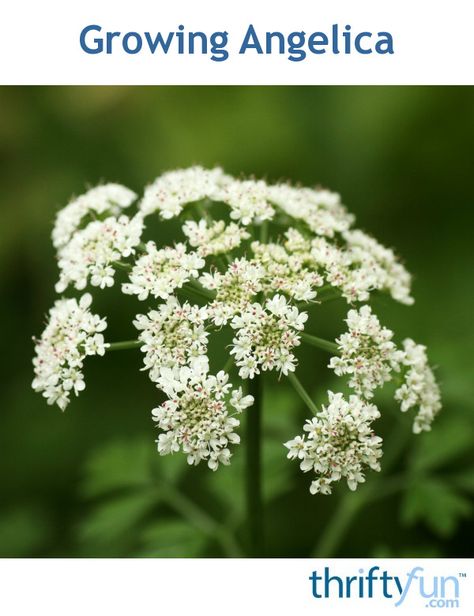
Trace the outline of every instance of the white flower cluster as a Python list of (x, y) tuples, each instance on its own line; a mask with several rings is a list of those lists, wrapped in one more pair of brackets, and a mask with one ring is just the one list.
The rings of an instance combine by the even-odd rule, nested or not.
[(367, 399), (372, 398), (374, 390), (391, 380), (393, 371), (399, 371), (403, 353), (399, 351), (392, 340), (393, 332), (387, 328), (382, 326), (368, 305), (364, 305), (358, 310), (349, 310), (346, 321), (349, 330), (336, 339), (340, 355), (331, 358), (329, 366), (338, 376), (350, 374), (349, 384), (357, 394)]
[(259, 223), (263, 221), (272, 219), (275, 212), (274, 208), (270, 205), (268, 187), (264, 181), (258, 181), (249, 180), (245, 181), (232, 181), (227, 183), (222, 191), (218, 196), (219, 200), (224, 202), (231, 207), (231, 218), (239, 221), (244, 225), (248, 225), (254, 222)]
[[(305, 254), (296, 250), (289, 252), (286, 248), (291, 242), (286, 242), (285, 247), (274, 243), (262, 243), (255, 240), (251, 246), (257, 261), (263, 266), (265, 273), (262, 283), (263, 288), (266, 292), (277, 291), (284, 292), (291, 298), (299, 302), (308, 302), (315, 299), (317, 294), (316, 288), (322, 286), (324, 281), (322, 277), (314, 267), (305, 267), (305, 263), (310, 260)], [(296, 230), (291, 230), (295, 234)]]
[(413, 423), (413, 432), (430, 431), (432, 421), (441, 408), (441, 402), (440, 391), (432, 370), (428, 364), (425, 346), (416, 344), (412, 339), (405, 339), (403, 343), (404, 349), (403, 364), (406, 368), (403, 384), (395, 391), (395, 397), (401, 404), (401, 410), (405, 412), (414, 407), (419, 407)]
[(142, 343), (141, 350), (145, 354), (144, 363), (145, 369), (149, 371), (149, 378), (166, 392), (170, 374), (174, 374), (175, 369), (185, 366), (208, 366), (207, 350), (208, 334), (205, 327), (207, 316), (207, 308), (191, 305), (187, 302), (182, 304), (174, 297), (170, 297), (167, 301), (159, 306), (157, 310), (152, 310), (146, 315), (137, 315), (133, 325), (140, 331), (139, 339)]
[(245, 229), (234, 223), (226, 225), (223, 219), (209, 224), (204, 218), (198, 222), (192, 221), (186, 221), (182, 228), (183, 232), (187, 237), (190, 245), (196, 248), (198, 253), (201, 257), (206, 257), (210, 255), (217, 255), (230, 252), (239, 246), (243, 240), (249, 239), (250, 235)]
[(32, 384), (34, 390), (41, 393), (47, 400), (48, 404), (56, 404), (64, 411), (70, 400), (70, 395), (73, 391), (76, 395), (86, 387), (82, 371), (85, 356), (104, 355), (107, 346), (102, 333), (106, 328), (106, 319), (90, 312), (89, 308), (93, 299), (90, 294), (84, 294), (79, 302), (75, 299), (64, 299), (58, 300), (50, 311), (47, 325), (40, 339), (36, 340), (34, 364), (35, 377)]
[[(360, 230), (350, 230), (342, 234), (347, 244), (352, 268), (359, 272), (358, 276), (362, 278), (367, 271), (370, 284), (366, 291), (376, 289), (388, 291), (395, 300), (410, 306), (414, 301), (410, 294), (411, 276), (397, 259), (392, 250), (383, 246), (374, 239)], [(365, 301), (366, 297), (358, 296), (359, 301)]]
[(158, 211), (162, 218), (166, 220), (178, 216), (186, 205), (208, 198), (219, 202), (219, 194), (222, 188), (231, 179), (218, 168), (208, 170), (197, 166), (186, 169), (168, 172), (162, 175), (146, 188), (144, 196), (139, 206), (141, 213), (146, 216)]
[[(229, 465), (231, 454), (228, 445), (240, 443), (240, 437), (233, 431), (241, 424), (235, 416), (253, 403), (253, 396), (243, 396), (241, 388), (233, 390), (228, 381), (228, 376), (223, 370), (214, 375), (184, 367), (179, 369), (175, 382), (176, 391), (170, 391), (171, 397), (160, 406), (152, 411), (153, 419), (162, 431), (157, 440), (159, 454), (166, 455), (181, 450), (185, 453), (189, 464), (196, 465), (204, 459), (210, 469), (216, 470), (220, 464)], [(233, 407), (234, 412), (229, 414), (228, 404)]]
[(187, 252), (185, 244), (181, 243), (177, 244), (172, 248), (168, 247), (158, 249), (153, 241), (146, 243), (146, 253), (138, 258), (129, 276), (131, 282), (122, 285), (122, 291), (126, 294), (137, 295), (139, 300), (146, 300), (149, 295), (166, 300), (176, 289), (180, 288), (192, 278), (197, 278), (199, 270), (204, 267), (205, 261), (197, 254), (193, 252)]
[(338, 376), (350, 375), (349, 385), (360, 396), (366, 399), (372, 398), (376, 389), (393, 379), (395, 373), (404, 373), (403, 384), (395, 391), (395, 399), (401, 403), (402, 412), (418, 406), (418, 412), (414, 420), (413, 431), (419, 433), (424, 430), (430, 430), (432, 421), (441, 408), (440, 392), (432, 370), (428, 364), (425, 346), (417, 345), (412, 339), (406, 339), (403, 343), (403, 349), (399, 349), (392, 340), (394, 332), (380, 325), (379, 320), (372, 312), (370, 307), (366, 305), (357, 310), (350, 310), (346, 320), (348, 331), (335, 340), (340, 354), (331, 358), (329, 365)]
[(135, 193), (127, 188), (117, 184), (109, 183), (91, 189), (83, 195), (72, 201), (58, 213), (52, 235), (53, 245), (57, 249), (67, 244), (84, 221), (88, 215), (92, 220), (100, 219), (105, 215), (112, 215), (116, 216), (120, 213), (122, 209), (129, 207), (137, 197)]
[(317, 235), (327, 236), (331, 238), (337, 233), (347, 230), (353, 223), (355, 219), (341, 203), (339, 195), (324, 189), (316, 190), (305, 188), (297, 188), (287, 184), (281, 184), (268, 187), (269, 200), (294, 219), (302, 221), (307, 224), (310, 230)]
[[(120, 291), (149, 304), (134, 320), (146, 372), (168, 399), (152, 413), (161, 432), (157, 440), (159, 453), (186, 452), (190, 465), (205, 460), (212, 470), (230, 461), (230, 445), (238, 442), (236, 416), (254, 402), (228, 381), (231, 368), (213, 373), (210, 352), (215, 342), (226, 348), (241, 380), (253, 379), (265, 370), (288, 376), (311, 407), (294, 374), (297, 366), (295, 351), (302, 339), (328, 350), (335, 344), (303, 332), (309, 315), (300, 307), (339, 297), (352, 306), (346, 318), (348, 331), (336, 339), (338, 353), (328, 364), (338, 376), (347, 375), (354, 394), (346, 401), (341, 394), (329, 394), (329, 405), (304, 427), (305, 435), (287, 443), (290, 457), (300, 459), (303, 470), (313, 470), (317, 475), (310, 491), (329, 494), (332, 482), (344, 477), (352, 490), (363, 480), (364, 467), (378, 468), (382, 440), (372, 434), (371, 424), (379, 412), (370, 402), (375, 390), (397, 375), (401, 380), (395, 396), (403, 410), (418, 408), (413, 431), (427, 430), (441, 405), (439, 390), (427, 361), (425, 348), (408, 339), (400, 350), (393, 341), (393, 332), (382, 326), (368, 305), (352, 307), (355, 302), (369, 302), (372, 292), (385, 292), (401, 303), (412, 304), (410, 276), (393, 252), (353, 226), (355, 221), (336, 194), (324, 189), (312, 189), (254, 179), (238, 179), (225, 174), (220, 168), (206, 169), (198, 166), (164, 173), (146, 188), (134, 214), (123, 213), (138, 198), (133, 191), (114, 183), (96, 187), (68, 204), (57, 216), (52, 236), (60, 272), (56, 290), (112, 287), (121, 274)], [(89, 312), (90, 296), (85, 294), (80, 300), (60, 299), (53, 308), (47, 328), (36, 345), (34, 388), (64, 409), (72, 391), (77, 393), (84, 388), (82, 362), (87, 355), (102, 354), (108, 347), (101, 333), (106, 321)], [(162, 228), (161, 239), (173, 228), (178, 234), (163, 245), (144, 237), (152, 215)], [(225, 327), (233, 342), (225, 347), (219, 333)], [(138, 345), (137, 341), (112, 345), (115, 349)]]
[(254, 261), (250, 261), (245, 258), (233, 260), (222, 274), (219, 270), (203, 273), (198, 280), (205, 289), (216, 292), (216, 298), (208, 305), (210, 317), (216, 326), (223, 326), (234, 316), (246, 311), (256, 295), (262, 291), (262, 281), (265, 271), (262, 265)]
[(262, 370), (276, 370), (285, 375), (295, 370), (296, 360), (291, 350), (300, 344), (300, 338), (297, 332), (303, 330), (308, 316), (306, 312), (299, 312), (297, 308), (288, 304), (284, 296), (277, 294), (272, 299), (268, 299), (263, 307), (260, 303), (252, 303), (239, 315), (234, 317), (231, 322), (231, 326), (236, 332), (230, 354), (234, 356), (242, 379), (252, 378)]
[(410, 294), (411, 276), (397, 260), (393, 252), (380, 244), (375, 240), (359, 230), (345, 231), (342, 235), (345, 241), (345, 246), (341, 246), (328, 242), (327, 238), (319, 237), (313, 240), (311, 253), (315, 263), (320, 265), (324, 270), (327, 282), (340, 290), (344, 298), (349, 302), (368, 300), (372, 291), (379, 290), (389, 292), (393, 298), (401, 303), (410, 305), (414, 302)]
[(364, 471), (366, 466), (376, 471), (380, 470), (379, 459), (382, 455), (382, 439), (374, 434), (370, 424), (381, 415), (376, 406), (366, 402), (355, 395), (351, 395), (348, 401), (339, 393), (328, 392), (330, 402), (312, 419), (307, 421), (303, 429), (306, 434), (296, 437), (284, 444), (288, 449), (288, 459), (300, 459), (300, 467), (304, 472), (313, 471), (317, 477), (311, 484), (310, 490), (312, 494), (330, 494), (333, 482), (345, 478), (350, 489), (355, 490), (358, 484), (365, 481)]
[(60, 277), (56, 287), (56, 292), (63, 292), (72, 283), (75, 288), (80, 290), (84, 289), (89, 280), (92, 286), (103, 288), (113, 286), (115, 273), (114, 264), (122, 258), (126, 258), (135, 253), (135, 247), (139, 244), (143, 228), (143, 220), (138, 215), (131, 219), (123, 215), (118, 218), (109, 217), (102, 221), (92, 221), (83, 229), (76, 231), (69, 242), (58, 250)]

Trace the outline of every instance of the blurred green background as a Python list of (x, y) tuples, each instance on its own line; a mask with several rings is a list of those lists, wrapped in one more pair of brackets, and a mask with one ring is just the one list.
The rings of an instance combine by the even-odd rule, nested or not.
[[(0, 274), (2, 335), (0, 405), (0, 554), (4, 556), (200, 556), (237, 555), (244, 536), (243, 443), (235, 454), (233, 466), (215, 472), (187, 467), (181, 456), (159, 458), (149, 411), (161, 398), (140, 368), (139, 351), (128, 351), (90, 360), (86, 367), (87, 390), (62, 413), (31, 390), (33, 344), (30, 336), (41, 333), (45, 314), (54, 300), (53, 287), (57, 273), (50, 236), (55, 211), (88, 186), (103, 181), (118, 181), (141, 193), (145, 184), (167, 169), (195, 164), (222, 165), (227, 172), (324, 185), (339, 192), (361, 227), (398, 252), (414, 276), (415, 306), (408, 308), (380, 299), (374, 307), (386, 325), (429, 346), (430, 357), (442, 386), (444, 408), (430, 433), (415, 437), (387, 393), (378, 398), (385, 415), (378, 430), (387, 442), (386, 473), (368, 473), (366, 486), (353, 495), (342, 484), (331, 497), (309, 495), (310, 478), (286, 459), (281, 443), (299, 432), (307, 413), (286, 383), (268, 380), (265, 398), (264, 479), (267, 556), (472, 556), (474, 473), (473, 271), (474, 173), (474, 88), (363, 87), (311, 88), (207, 87), (114, 88), (0, 88)], [(97, 294), (96, 311), (108, 315), (110, 340), (132, 338), (130, 319), (136, 309), (130, 299), (117, 303), (116, 288)], [(320, 401), (328, 387), (339, 387), (326, 369), (327, 357), (311, 348), (300, 350), (301, 377)], [(310, 330), (332, 336), (342, 332), (344, 310), (335, 303), (319, 309)]]

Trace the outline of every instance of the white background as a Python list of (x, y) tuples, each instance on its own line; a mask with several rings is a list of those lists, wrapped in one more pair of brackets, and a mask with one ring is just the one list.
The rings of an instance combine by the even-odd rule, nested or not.
[[(47, 559), (5, 559), (0, 561), (0, 613), (6, 616), (107, 616), (183, 615), (196, 616), (305, 616), (344, 614), (383, 615), (392, 613), (401, 616), (438, 614), (472, 616), (474, 609), (472, 586), (473, 561), (457, 559), (273, 559), (252, 560), (240, 559)], [(416, 566), (422, 566), (427, 580), (427, 591), (431, 589), (431, 575), (454, 576), (465, 573), (467, 578), (460, 578), (459, 608), (425, 608), (426, 600), (415, 594), (408, 593), (406, 601), (397, 608), (390, 599), (313, 599), (311, 592), (311, 582), (307, 579), (313, 570), (321, 571), (329, 565), (332, 573), (340, 576), (357, 575), (360, 567), (366, 572), (374, 565), (400, 576), (401, 584), (405, 583), (407, 572)]]
[[(169, 0), (165, 2), (146, 0), (85, 0), (70, 2), (63, 0), (3, 1), (0, 10), (0, 83), (7, 84), (347, 84), (474, 84), (473, 0), (239, 0), (234, 2), (219, 0)], [(249, 23), (253, 23), (258, 32), (278, 30), (288, 34), (292, 31), (330, 31), (332, 23), (351, 24), (353, 31), (389, 31), (394, 35), (395, 55), (324, 54), (312, 55), (298, 63), (288, 61), (284, 55), (260, 56), (251, 52), (241, 56), (237, 52)], [(84, 26), (97, 23), (108, 31), (148, 31), (152, 33), (176, 31), (178, 25), (183, 24), (187, 30), (201, 30), (207, 33), (228, 29), (230, 58), (220, 63), (211, 61), (209, 56), (141, 53), (129, 56), (122, 51), (109, 55), (88, 55), (80, 49), (79, 34)]]

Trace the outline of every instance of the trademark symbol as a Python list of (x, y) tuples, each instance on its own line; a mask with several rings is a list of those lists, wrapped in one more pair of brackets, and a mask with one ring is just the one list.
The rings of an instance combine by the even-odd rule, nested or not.
[(467, 576), (468, 575), (464, 572), (459, 572), (458, 575), (460, 578), (466, 578)]

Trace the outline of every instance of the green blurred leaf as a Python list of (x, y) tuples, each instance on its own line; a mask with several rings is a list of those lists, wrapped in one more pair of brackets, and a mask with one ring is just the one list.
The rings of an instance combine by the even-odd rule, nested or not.
[(371, 554), (372, 558), (415, 558), (413, 557), (422, 558), (438, 558), (442, 556), (439, 550), (436, 546), (426, 545), (409, 545), (401, 547), (394, 547), (384, 544), (380, 544), (375, 546)]
[(32, 509), (23, 508), (19, 509), (15, 509), (3, 514), (0, 518), (0, 557), (30, 557), (50, 539), (51, 532), (51, 528), (47, 518), (44, 513)]
[(153, 450), (153, 463), (154, 475), (162, 479), (166, 482), (176, 485), (185, 473), (191, 468), (186, 461), (186, 456), (180, 452), (173, 454), (164, 456), (160, 456), (157, 451)]
[(450, 463), (460, 456), (471, 450), (474, 437), (474, 430), (472, 424), (459, 418), (451, 418), (449, 421), (445, 420), (442, 425), (435, 423), (432, 430), (428, 433), (420, 435), (418, 445), (413, 457), (412, 465), (414, 470), (419, 471), (425, 471), (435, 469)]
[(474, 468), (471, 467), (467, 470), (463, 472), (457, 473), (448, 477), (451, 484), (462, 490), (469, 492), (474, 492)]
[(150, 483), (150, 469), (151, 457), (150, 444), (144, 439), (137, 439), (132, 441), (116, 441), (102, 447), (89, 458), (85, 467), (85, 476), (82, 485), (82, 492), (87, 498), (95, 497), (119, 489), (145, 486)]
[(454, 531), (461, 518), (467, 516), (471, 510), (471, 505), (469, 501), (459, 494), (443, 481), (430, 478), (421, 478), (411, 483), (405, 495), (401, 513), (403, 522), (410, 525), (420, 521), (424, 522), (437, 534), (441, 536), (448, 536)]
[(86, 542), (107, 544), (121, 539), (123, 535), (130, 534), (133, 529), (156, 504), (159, 499), (159, 494), (150, 491), (126, 495), (97, 506), (81, 526), (80, 533), (81, 539)]
[(146, 438), (137, 438), (133, 440), (121, 440), (110, 443), (92, 454), (85, 466), (85, 474), (82, 486), (82, 492), (85, 497), (92, 498), (118, 490), (144, 488), (159, 484), (160, 479), (175, 483), (186, 469), (187, 465), (184, 456), (159, 456), (150, 439)]
[(175, 520), (163, 520), (149, 526), (142, 535), (143, 550), (140, 552), (140, 556), (159, 557), (196, 557), (201, 555), (207, 541), (206, 536), (194, 527), (181, 521)]

